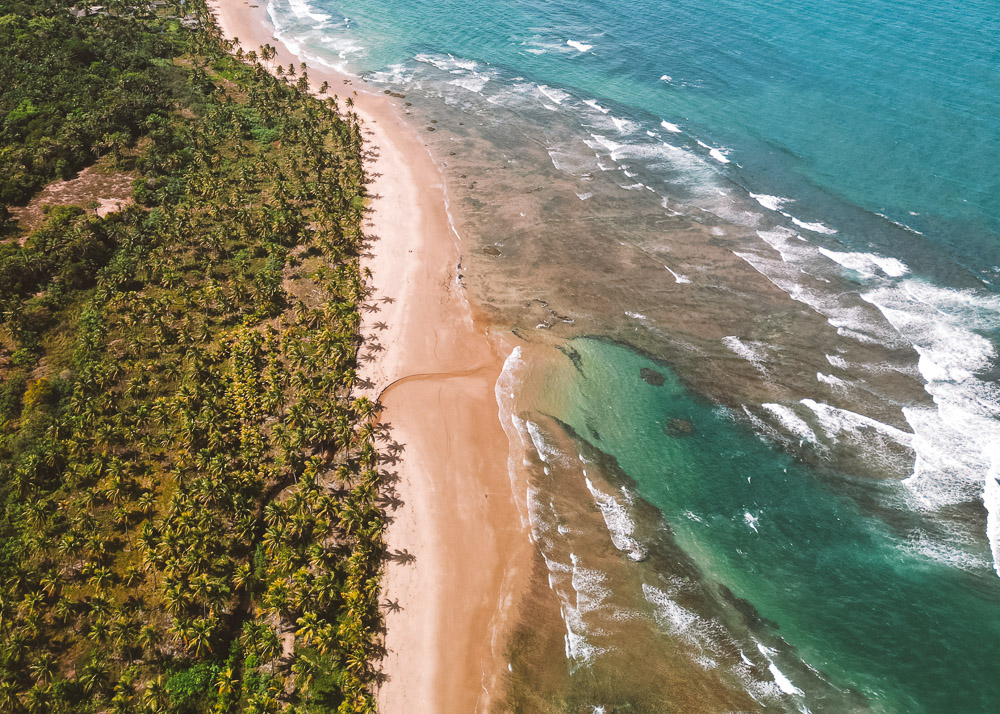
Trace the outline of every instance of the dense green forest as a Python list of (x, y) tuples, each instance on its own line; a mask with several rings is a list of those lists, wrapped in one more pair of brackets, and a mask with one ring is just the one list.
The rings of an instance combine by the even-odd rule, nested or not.
[[(383, 550), (376, 404), (352, 397), (365, 281), (358, 264), (365, 207), (361, 130), (356, 116), (335, 101), (305, 95), (305, 68), (275, 79), (253, 53), (231, 57), (201, 0), (148, 6), (121, 1), (89, 14), (59, 0), (6, 0), (0, 8), (0, 581), (0, 712), (372, 712), (380, 622), (377, 599)], [(88, 167), (131, 180), (133, 204), (99, 218), (87, 205), (54, 207), (31, 227), (12, 221), (6, 208), (24, 205), (44, 186)]]

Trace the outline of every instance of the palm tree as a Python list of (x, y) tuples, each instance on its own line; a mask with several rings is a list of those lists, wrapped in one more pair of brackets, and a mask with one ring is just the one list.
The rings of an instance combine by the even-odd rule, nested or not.
[(315, 612), (307, 612), (296, 620), (297, 628), (295, 636), (301, 640), (304, 645), (309, 645), (315, 637), (317, 633), (325, 624), (318, 616)]
[(301, 654), (292, 665), (292, 671), (295, 676), (296, 689), (303, 692), (308, 692), (311, 685), (320, 669), (319, 663), (311, 656), (307, 654)]
[(100, 618), (91, 623), (87, 638), (97, 643), (102, 644), (107, 641), (110, 633), (110, 627), (106, 621), (102, 618)]
[(57, 668), (56, 658), (50, 652), (41, 652), (35, 659), (29, 668), (32, 675), (36, 680), (37, 685), (47, 689), (50, 687)]
[(18, 695), (18, 687), (11, 681), (4, 680), (0, 682), (0, 710), (14, 714), (22, 712), (24, 708)]
[(167, 711), (167, 701), (168, 693), (165, 684), (165, 679), (162, 675), (151, 679), (147, 682), (142, 694), (143, 711), (149, 714), (156, 714)]
[(108, 673), (104, 665), (97, 660), (93, 660), (84, 666), (78, 678), (82, 686), (84, 693), (91, 695), (97, 694), (104, 689), (108, 681)]
[(216, 686), (218, 694), (223, 701), (227, 701), (238, 689), (239, 685), (239, 678), (232, 666), (227, 665), (218, 675), (216, 679)]
[(193, 652), (196, 657), (202, 656), (203, 654), (212, 652), (212, 644), (218, 624), (213, 619), (203, 618), (196, 618), (187, 627), (183, 629), (183, 641), (186, 647)]
[(25, 696), (24, 705), (28, 712), (32, 714), (47, 714), (51, 709), (51, 695), (49, 687), (36, 684), (28, 690)]
[(158, 629), (148, 624), (141, 627), (138, 634), (136, 641), (145, 653), (153, 654), (160, 643), (162, 639), (161, 635)]
[(138, 622), (126, 616), (118, 616), (112, 623), (110, 629), (110, 635), (116, 646), (121, 652), (126, 652), (132, 649), (140, 629)]
[(264, 626), (263, 630), (261, 631), (257, 646), (260, 657), (271, 662), (271, 673), (274, 674), (275, 661), (282, 651), (281, 642), (276, 632), (269, 626)]

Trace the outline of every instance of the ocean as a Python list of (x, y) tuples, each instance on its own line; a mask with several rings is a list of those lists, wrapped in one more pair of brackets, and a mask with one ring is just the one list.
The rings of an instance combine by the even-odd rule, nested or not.
[(995, 711), (1000, 700), (1000, 395), (997, 351), (1000, 329), (1000, 18), (993, 3), (695, 0), (626, 2), (271, 0), (267, 7), (278, 37), (307, 61), (336, 67), (397, 94), (443, 169), (471, 302), (509, 356), (496, 393), (511, 443), (511, 483), (545, 568), (533, 622), (510, 646), (510, 709), (525, 711)]

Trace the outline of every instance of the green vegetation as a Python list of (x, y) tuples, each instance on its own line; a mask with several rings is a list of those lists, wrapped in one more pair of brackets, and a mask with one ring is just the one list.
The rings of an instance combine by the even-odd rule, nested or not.
[(253, 54), (232, 58), (200, 1), (184, 3), (200, 22), (178, 23), (179, 6), (152, 11), (119, 3), (105, 12), (79, 16), (59, 0), (12, 0), (0, 13), (0, 88), (0, 204), (23, 203), (50, 180), (66, 176), (97, 159), (134, 174), (134, 205), (100, 219), (75, 207), (54, 208), (30, 234), (8, 221), (0, 253), (0, 712), (371, 712), (379, 615), (377, 600), (383, 550), (375, 404), (352, 396), (365, 282), (357, 261), (365, 196), (358, 117), (303, 93), (303, 77), (274, 79)]

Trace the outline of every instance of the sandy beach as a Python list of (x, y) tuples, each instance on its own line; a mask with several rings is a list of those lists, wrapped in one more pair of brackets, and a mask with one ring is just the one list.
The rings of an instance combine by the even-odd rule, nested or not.
[[(507, 472), (508, 441), (499, 422), (494, 388), (504, 357), (475, 320), (459, 284), (460, 242), (448, 219), (442, 175), (416, 130), (404, 122), (400, 102), (365, 90), (361, 82), (320, 67), (308, 67), (314, 88), (325, 80), (342, 101), (350, 96), (365, 126), (373, 200), (368, 233), (373, 243), (362, 264), (373, 272), (373, 291), (361, 330), (366, 339), (359, 374), (369, 395), (381, 395), (384, 422), (391, 426), (391, 440), (400, 446), (398, 457), (384, 467), (399, 478), (394, 487), (402, 505), (392, 513), (386, 541), (391, 555), (384, 578), (387, 656), (382, 664), (385, 679), (377, 697), (382, 712), (486, 712), (500, 694), (506, 663), (503, 658), (504, 634), (515, 617), (515, 603), (530, 570), (531, 549), (512, 498)], [(265, 11), (237, 0), (215, 4), (221, 30), (248, 51), (267, 43), (277, 48), (276, 63), (300, 63), (274, 36)]]

